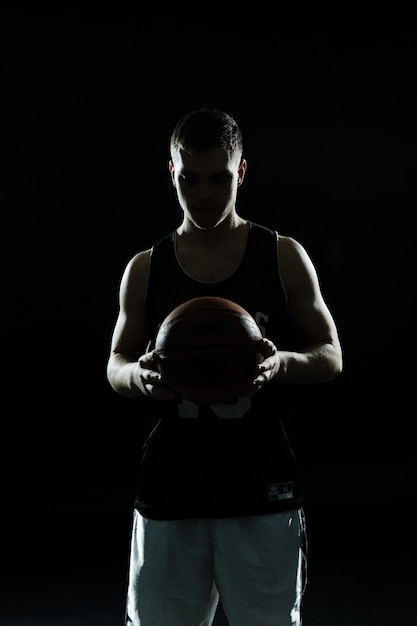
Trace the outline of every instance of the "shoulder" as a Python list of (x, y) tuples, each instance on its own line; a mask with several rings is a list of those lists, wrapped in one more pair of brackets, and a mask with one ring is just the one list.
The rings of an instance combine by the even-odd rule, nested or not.
[(136, 288), (141, 285), (147, 287), (151, 264), (151, 260), (159, 256), (165, 257), (163, 252), (172, 240), (172, 233), (170, 233), (155, 242), (152, 246), (136, 253), (128, 262), (124, 270), (122, 280), (122, 287), (126, 288), (132, 283), (134, 283)]
[(157, 240), (152, 246), (144, 250), (138, 252), (128, 261), (125, 272), (134, 273), (148, 272), (151, 259), (159, 249), (163, 248), (173, 242), (173, 233), (171, 232)]
[(150, 259), (152, 252), (152, 247), (135, 254), (128, 262), (124, 270), (122, 277), (120, 289), (122, 294), (126, 296), (131, 296), (135, 293), (139, 295), (141, 291), (145, 290), (147, 285), (148, 279)]
[(287, 287), (298, 284), (309, 285), (316, 284), (317, 278), (316, 270), (310, 257), (304, 246), (297, 240), (292, 237), (279, 235), (278, 240), (278, 254), (280, 271), (283, 281)]
[(284, 259), (288, 259), (294, 258), (301, 255), (306, 254), (304, 246), (297, 240), (292, 237), (279, 234), (277, 238), (278, 248), (279, 253)]
[(152, 248), (148, 248), (135, 254), (128, 262), (125, 269), (125, 273), (131, 274), (135, 274), (143, 272), (148, 270), (150, 258), (152, 253)]

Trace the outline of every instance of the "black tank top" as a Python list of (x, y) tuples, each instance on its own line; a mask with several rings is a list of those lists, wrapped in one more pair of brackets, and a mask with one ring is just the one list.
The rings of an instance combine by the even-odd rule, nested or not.
[[(287, 434), (289, 415), (287, 386), (274, 380), (249, 398), (239, 398), (235, 404), (202, 406), (180, 399), (164, 402), (143, 398), (139, 404), (149, 419), (149, 430), (140, 458), (138, 487), (135, 506), (143, 516), (155, 519), (234, 517), (278, 512), (299, 506), (302, 502), (295, 459)], [(211, 283), (197, 281), (184, 272), (176, 258), (174, 232), (156, 242), (152, 249), (146, 307), (153, 337), (164, 318), (174, 307), (191, 298), (203, 296), (219, 296), (235, 301), (249, 311), (259, 324), (263, 335), (271, 339), (280, 348), (289, 348), (285, 293), (280, 278), (277, 253), (277, 232), (249, 221), (249, 231), (244, 258), (236, 271), (225, 280)]]

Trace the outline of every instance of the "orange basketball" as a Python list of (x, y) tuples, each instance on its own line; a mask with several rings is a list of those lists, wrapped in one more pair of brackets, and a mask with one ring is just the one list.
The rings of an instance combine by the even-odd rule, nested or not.
[(235, 302), (219, 297), (200, 297), (186, 301), (174, 309), (163, 321), (158, 331), (155, 341), (155, 353), (157, 357), (159, 370), (167, 382), (179, 395), (195, 403), (207, 405), (229, 403), (235, 401), (239, 396), (247, 391), (249, 385), (256, 376), (256, 367), (263, 359), (260, 342), (262, 334), (254, 318), (243, 308)]

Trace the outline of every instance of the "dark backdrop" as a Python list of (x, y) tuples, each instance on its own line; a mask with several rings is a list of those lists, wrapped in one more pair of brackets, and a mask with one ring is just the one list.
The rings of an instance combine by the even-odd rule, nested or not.
[(186, 23), (177, 18), (149, 19), (138, 13), (63, 11), (12, 11), (1, 24), (4, 46), (2, 89), (2, 267), (3, 427), (2, 518), (7, 529), (26, 528), (28, 518), (54, 541), (42, 540), (41, 560), (56, 543), (56, 521), (86, 528), (100, 514), (122, 526), (113, 539), (119, 553), (126, 548), (141, 434), (139, 405), (119, 398), (107, 385), (104, 368), (117, 307), (117, 288), (127, 259), (177, 225), (180, 215), (167, 173), (169, 135), (179, 115), (203, 105), (224, 108), (236, 116), (244, 131), (248, 172), (239, 197), (239, 213), (301, 240), (316, 264), (326, 299), (336, 319), (345, 353), (345, 369), (340, 378), (329, 385), (294, 390), (293, 436), (306, 489), (306, 506), (316, 524), (329, 509), (348, 520), (351, 536), (363, 534), (362, 515), (374, 515), (376, 525), (389, 523), (396, 537), (398, 512), (415, 510), (415, 457), (412, 425), (413, 379), (410, 363), (414, 334), (414, 233), (416, 152), (415, 33), (405, 27), (375, 32), (290, 31), (262, 21)]

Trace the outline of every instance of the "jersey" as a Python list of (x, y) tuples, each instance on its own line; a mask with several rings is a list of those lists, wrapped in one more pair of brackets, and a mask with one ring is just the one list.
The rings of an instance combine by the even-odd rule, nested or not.
[[(145, 517), (163, 520), (173, 519), (235, 517), (278, 512), (301, 506), (302, 500), (295, 457), (288, 435), (289, 406), (287, 385), (274, 380), (249, 397), (239, 397), (234, 403), (209, 406), (197, 405), (182, 398), (161, 402), (143, 397), (142, 410), (149, 414), (149, 429), (141, 452), (135, 508)], [(285, 293), (280, 277), (277, 249), (278, 232), (250, 221), (245, 253), (239, 266), (232, 275), (218, 282), (201, 282), (189, 276), (182, 268), (176, 256), (174, 231), (159, 240), (152, 246), (146, 300), (146, 309), (154, 338), (161, 322), (172, 309), (188, 299), (204, 296), (218, 296), (235, 301), (249, 312), (257, 322), (264, 336), (272, 340), (278, 348), (288, 348), (288, 325)]]

